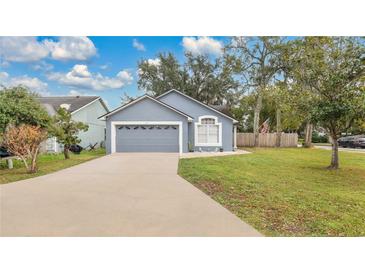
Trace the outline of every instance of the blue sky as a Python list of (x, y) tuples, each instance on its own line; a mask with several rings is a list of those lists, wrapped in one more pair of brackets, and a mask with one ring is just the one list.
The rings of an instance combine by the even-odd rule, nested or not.
[(124, 92), (133, 96), (143, 94), (145, 91), (139, 91), (137, 85), (138, 78), (137, 67), (137, 62), (142, 59), (148, 59), (152, 62), (158, 63), (156, 56), (158, 52), (172, 52), (182, 62), (184, 58), (184, 51), (188, 50), (194, 53), (205, 53), (217, 56), (220, 54), (222, 45), (229, 38), (221, 37), (0, 37), (0, 83), (5, 86), (11, 86), (19, 84), (25, 85), (43, 95), (53, 96), (62, 95), (99, 95), (106, 101), (110, 108), (114, 108), (120, 105), (120, 98)]

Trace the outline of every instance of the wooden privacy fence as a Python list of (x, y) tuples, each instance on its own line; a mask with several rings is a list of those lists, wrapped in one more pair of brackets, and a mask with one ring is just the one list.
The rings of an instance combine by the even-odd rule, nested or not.
[[(261, 147), (274, 147), (276, 146), (277, 134), (275, 133), (260, 133), (259, 136), (259, 142), (258, 146)], [(297, 147), (298, 141), (298, 134), (296, 133), (281, 133), (281, 142), (280, 146), (283, 147)], [(237, 146), (249, 147), (253, 147), (255, 138), (254, 133), (237, 133)]]

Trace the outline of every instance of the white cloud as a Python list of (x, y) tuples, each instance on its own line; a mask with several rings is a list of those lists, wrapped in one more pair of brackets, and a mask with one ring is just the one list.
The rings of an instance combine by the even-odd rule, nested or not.
[(28, 87), (30, 90), (41, 93), (42, 94), (48, 94), (49, 92), (47, 91), (48, 85), (48, 84), (43, 82), (39, 79), (35, 77), (33, 78), (26, 75), (18, 77), (16, 77), (11, 79), (10, 81), (10, 85), (13, 86), (20, 85)]
[(105, 70), (109, 68), (109, 65), (107, 64), (103, 64), (105, 65), (101, 65), (100, 68), (100, 69)]
[(133, 39), (133, 47), (140, 51), (146, 51), (146, 50), (145, 46), (136, 39)]
[[(144, 61), (146, 62), (150, 65), (157, 66), (159, 66), (161, 62), (159, 58), (154, 58), (156, 59), (149, 59)], [(140, 75), (142, 74), (142, 70), (141, 69), (137, 69), (136, 73), (138, 74), (136, 75)]]
[(199, 38), (191, 37), (184, 37), (182, 43), (185, 50), (190, 52), (196, 55), (205, 54), (210, 54), (218, 56), (222, 54), (223, 45), (222, 42), (216, 40), (209, 37), (197, 37)]
[(75, 90), (70, 90), (68, 94), (70, 96), (77, 96), (84, 95), (82, 92)]
[(87, 37), (71, 37), (67, 36), (65, 37), (60, 37), (58, 42), (47, 40), (46, 39), (45, 43), (48, 47), (50, 51), (51, 57), (56, 60), (77, 60), (84, 61), (96, 55), (97, 50), (92, 41)]
[(82, 92), (78, 90), (71, 89), (68, 94), (68, 96), (97, 96), (97, 94), (96, 93), (92, 93)]
[(79, 60), (83, 61), (88, 59), (97, 54), (97, 50), (92, 41), (86, 37), (59, 37), (58, 40), (48, 39), (40, 41), (35, 37), (17, 37), (0, 37), (0, 60), (11, 62), (35, 62), (50, 56), (52, 59), (59, 60)]
[(122, 80), (126, 83), (131, 83), (133, 81), (133, 77), (132, 77), (131, 73), (125, 70), (118, 72), (117, 77), (118, 78)]
[(56, 81), (61, 84), (73, 87), (84, 89), (96, 90), (98, 91), (110, 89), (118, 89), (123, 87), (131, 83), (133, 79), (132, 75), (127, 71), (119, 71), (115, 77), (110, 77), (104, 76), (99, 73), (91, 73), (86, 65), (75, 65), (72, 70), (66, 73), (61, 73), (57, 72), (48, 74), (48, 79)]
[(159, 66), (161, 62), (159, 58), (154, 58), (156, 59), (148, 59), (147, 61), (150, 65)]
[(39, 61), (41, 62), (37, 62), (37, 63), (32, 65), (31, 67), (33, 70), (40, 71), (51, 71), (54, 67), (53, 65), (48, 63), (44, 61)]
[(36, 37), (0, 37), (0, 58), (6, 61), (19, 62), (28, 62), (37, 61), (45, 57), (49, 54), (49, 50), (45, 43), (37, 41)]
[(3, 81), (7, 80), (7, 79), (9, 76), (9, 74), (5, 72), (1, 72), (0, 70), (0, 80)]
[(5, 68), (9, 67), (10, 65), (11, 64), (7, 61), (1, 61), (0, 59), (0, 67)]
[(0, 84), (1, 84), (7, 87), (20, 86), (18, 85), (23, 86), (29, 88), (31, 91), (36, 92), (44, 96), (50, 94), (48, 90), (48, 84), (40, 80), (39, 78), (35, 77), (30, 77), (26, 75), (14, 77), (10, 77), (9, 73), (4, 72), (0, 72)]
[(75, 65), (72, 70), (71, 73), (72, 76), (76, 78), (89, 78), (91, 77), (91, 73), (88, 71), (88, 67), (85, 65)]

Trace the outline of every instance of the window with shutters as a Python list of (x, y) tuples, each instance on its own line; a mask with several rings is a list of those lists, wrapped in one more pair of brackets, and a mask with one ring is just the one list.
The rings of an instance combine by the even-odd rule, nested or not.
[(195, 123), (195, 146), (221, 146), (222, 142), (221, 137), (222, 139), (222, 124), (217, 122), (218, 121), (217, 117), (213, 116), (201, 116), (198, 123)]

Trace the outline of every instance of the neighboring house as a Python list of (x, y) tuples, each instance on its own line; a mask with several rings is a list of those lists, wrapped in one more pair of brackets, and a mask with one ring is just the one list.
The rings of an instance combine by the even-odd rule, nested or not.
[[(85, 148), (91, 144), (93, 145), (97, 143), (98, 146), (105, 142), (105, 122), (97, 118), (109, 111), (103, 100), (98, 96), (54, 96), (50, 97), (40, 97), (38, 99), (52, 117), (61, 106), (71, 113), (72, 120), (82, 122), (90, 126), (86, 132), (80, 132), (78, 136), (81, 140), (80, 146)], [(49, 138), (46, 142), (44, 150), (51, 152), (61, 152), (62, 146), (58, 144), (56, 138)]]
[(218, 151), (222, 149), (225, 151), (231, 151), (236, 149), (236, 120), (208, 105), (202, 103), (176, 90), (171, 90), (155, 98), (146, 94), (100, 117), (100, 119), (106, 120), (106, 147), (107, 153), (122, 152), (177, 152), (181, 153), (191, 151)]

